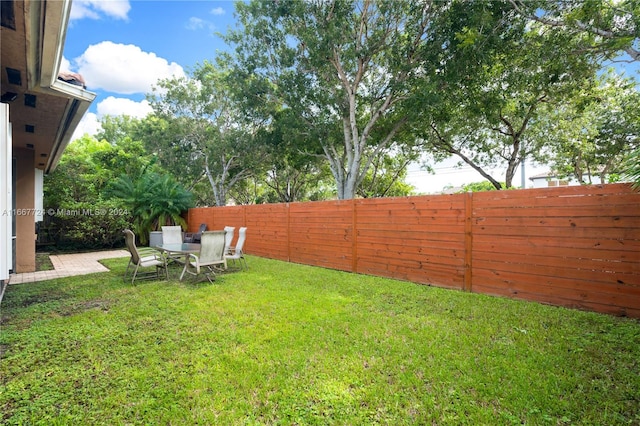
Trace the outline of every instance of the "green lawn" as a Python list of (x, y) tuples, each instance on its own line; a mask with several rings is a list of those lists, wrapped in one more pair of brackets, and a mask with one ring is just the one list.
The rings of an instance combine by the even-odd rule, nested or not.
[(248, 271), (225, 274), (214, 282), (145, 281), (133, 285), (121, 279), (126, 259), (104, 261), (112, 272), (9, 287), (1, 307), (0, 423), (8, 425), (249, 425), (260, 424), (311, 425), (434, 424), (441, 425), (550, 424), (609, 425), (640, 424), (640, 321), (449, 290), (251, 257)]

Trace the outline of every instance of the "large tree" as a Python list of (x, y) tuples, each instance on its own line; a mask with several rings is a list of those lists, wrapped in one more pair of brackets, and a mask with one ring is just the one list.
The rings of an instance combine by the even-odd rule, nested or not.
[(631, 151), (640, 147), (640, 94), (637, 90), (635, 80), (622, 78), (611, 71), (606, 73), (591, 87), (587, 87), (560, 108), (552, 108), (544, 114), (544, 123), (539, 128), (550, 142), (546, 149), (540, 151), (534, 154), (538, 161), (548, 163), (559, 176), (570, 176), (582, 183), (591, 183), (594, 176), (599, 176), (601, 182), (609, 182), (611, 175), (618, 176), (624, 173), (623, 160)]
[[(441, 89), (431, 107), (417, 112), (423, 118), (422, 122), (414, 121), (416, 130), (435, 151), (443, 156), (455, 155), (477, 171), (498, 189), (511, 187), (516, 172), (523, 159), (540, 149), (548, 140), (534, 137), (540, 133), (533, 131), (539, 120), (540, 113), (549, 105), (560, 105), (580, 89), (582, 80), (595, 77), (596, 65), (584, 56), (572, 55), (573, 48), (578, 41), (574, 35), (547, 31), (538, 24), (532, 25), (516, 13), (509, 4), (494, 2), (454, 2), (449, 12), (451, 23), (450, 38), (443, 43), (443, 53), (448, 59), (436, 76)], [(492, 177), (491, 170), (504, 170), (504, 178)]]
[(253, 129), (247, 125), (227, 89), (225, 72), (206, 62), (197, 66), (190, 77), (160, 80), (148, 98), (156, 115), (146, 120), (158, 126), (152, 133), (154, 137), (153, 143), (163, 166), (177, 177), (189, 179), (188, 187), (194, 186), (204, 178), (209, 184), (215, 204), (219, 206), (226, 205), (229, 191), (236, 183), (250, 176), (258, 164), (251, 159), (258, 158), (259, 153), (253, 145)]
[(249, 3), (237, 3), (237, 14), (242, 28), (227, 35), (227, 41), (237, 46), (234, 56), (225, 59), (235, 63), (234, 77), (243, 84), (246, 103), (253, 111), (268, 113), (273, 110), (264, 106), (272, 104), (291, 109), (299, 119), (298, 128), (304, 130), (310, 140), (319, 143), (332, 172), (340, 199), (352, 199), (371, 166), (394, 143), (413, 143), (413, 138), (403, 139), (401, 131), (409, 119), (401, 106), (415, 95), (415, 81), (429, 78), (438, 66), (437, 55), (441, 48), (436, 38), (440, 17), (448, 7), (448, 3), (434, 0), (344, 1), (306, 0), (287, 0), (267, 2), (256, 0)]
[[(601, 59), (640, 61), (640, 2), (636, 0), (558, 0), (554, 1), (544, 0), (508, 0), (513, 4), (517, 11), (531, 20), (563, 32), (572, 33), (580, 36), (581, 42), (576, 46), (575, 53), (595, 55)], [(621, 57), (620, 53), (627, 53), (628, 59)]]
[(322, 187), (324, 181), (330, 180), (331, 176), (318, 144), (310, 140), (304, 131), (296, 131), (296, 119), (288, 108), (272, 114), (271, 120), (256, 135), (260, 145), (264, 148), (263, 167), (264, 174), (260, 175), (260, 179), (268, 189), (264, 195), (270, 200), (281, 202), (303, 201), (309, 199), (318, 187)]
[(357, 193), (362, 198), (392, 197), (397, 196), (409, 196), (415, 188), (411, 185), (404, 182), (406, 177), (408, 164), (418, 160), (418, 153), (411, 149), (408, 153), (397, 150), (392, 150), (385, 155), (376, 157), (372, 165), (367, 174), (358, 188)]

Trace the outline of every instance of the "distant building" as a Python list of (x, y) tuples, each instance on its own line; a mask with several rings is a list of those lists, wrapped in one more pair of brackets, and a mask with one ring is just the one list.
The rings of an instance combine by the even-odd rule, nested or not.
[[(575, 186), (580, 185), (580, 182), (576, 179), (572, 177), (564, 177), (560, 178), (552, 172), (547, 172), (536, 175), (529, 177), (533, 184), (533, 188), (555, 187), (560, 186)], [(600, 176), (591, 176), (591, 184), (600, 184), (601, 182)], [(584, 177), (585, 181), (589, 180), (586, 175)]]

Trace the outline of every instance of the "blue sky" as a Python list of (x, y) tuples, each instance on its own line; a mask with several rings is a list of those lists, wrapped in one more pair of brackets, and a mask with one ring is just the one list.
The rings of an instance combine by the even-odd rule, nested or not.
[(80, 73), (86, 81), (87, 89), (98, 95), (77, 130), (74, 139), (85, 133), (94, 134), (99, 127), (98, 122), (101, 116), (125, 114), (142, 118), (151, 110), (144, 98), (158, 79), (185, 75), (198, 63), (215, 58), (216, 52), (228, 48), (216, 33), (223, 33), (235, 25), (233, 1), (140, 1), (74, 0), (64, 48), (61, 70), (68, 70)]

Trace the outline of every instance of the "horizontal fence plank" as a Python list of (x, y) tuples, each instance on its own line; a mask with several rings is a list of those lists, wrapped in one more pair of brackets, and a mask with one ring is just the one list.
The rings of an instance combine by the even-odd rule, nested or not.
[(473, 248), (476, 253), (488, 253), (491, 255), (502, 254), (506, 255), (517, 254), (527, 256), (533, 253), (543, 256), (560, 258), (573, 261), (574, 259), (578, 261), (586, 259), (596, 262), (605, 261), (626, 262), (637, 263), (637, 252), (618, 250), (604, 250), (598, 247), (588, 248), (572, 247), (574, 248), (550, 246), (539, 247), (533, 248), (524, 244), (489, 243), (483, 245), (477, 242), (474, 242)]
[(541, 203), (546, 205), (561, 204), (566, 203), (569, 198), (572, 204), (589, 203), (591, 204), (600, 202), (601, 198), (611, 196), (620, 199), (623, 204), (628, 204), (632, 200), (636, 199), (640, 195), (632, 190), (629, 184), (608, 184), (606, 185), (594, 185), (572, 186), (555, 187), (508, 191), (487, 191), (474, 193), (474, 197), (480, 204), (480, 208), (497, 207), (492, 203), (506, 203), (509, 205), (534, 206)]
[(499, 239), (492, 235), (482, 234), (474, 234), (474, 249), (483, 250), (495, 248), (497, 250), (501, 247), (509, 247), (512, 249), (523, 247), (530, 250), (540, 250), (547, 247), (552, 248), (552, 247), (569, 250), (576, 249), (591, 249), (599, 251), (627, 252), (636, 253), (640, 253), (640, 240), (631, 240), (604, 238), (558, 238), (550, 236), (529, 235), (524, 238), (513, 236), (501, 236)]
[(581, 300), (590, 300), (602, 303), (640, 309), (640, 286), (636, 286), (614, 283), (600, 283), (587, 280), (580, 280), (564, 277), (546, 277), (538, 275), (530, 275), (524, 276), (511, 272), (500, 272), (485, 270), (477, 270), (475, 278), (486, 286), (505, 286), (514, 291), (518, 289), (532, 293), (554, 294), (567, 298), (573, 298), (577, 297)]
[(637, 216), (626, 217), (618, 215), (613, 212), (607, 216), (606, 208), (599, 211), (595, 208), (587, 214), (583, 211), (577, 214), (574, 207), (565, 217), (561, 217), (553, 211), (540, 211), (538, 215), (517, 216), (515, 215), (498, 215), (479, 217), (473, 217), (473, 223), (478, 226), (527, 227), (573, 227), (596, 228), (617, 228), (640, 227), (640, 218)]
[(640, 229), (634, 228), (599, 228), (577, 227), (540, 227), (533, 230), (526, 227), (513, 227), (476, 225), (473, 228), (474, 235), (492, 235), (497, 237), (510, 236), (519, 236), (523, 237), (534, 236), (541, 236), (557, 238), (592, 238), (597, 239), (604, 238), (636, 241), (640, 240)]
[(612, 264), (610, 270), (602, 269), (584, 269), (572, 267), (569, 262), (561, 266), (543, 266), (531, 263), (510, 263), (504, 262), (498, 257), (491, 259), (474, 259), (473, 268), (474, 273), (480, 269), (484, 269), (498, 273), (509, 272), (520, 274), (523, 278), (526, 276), (538, 276), (568, 278), (572, 279), (611, 284), (623, 284), (633, 286), (640, 286), (640, 280), (637, 273), (631, 272), (624, 272), (614, 269), (619, 264)]
[(522, 291), (515, 294), (507, 288), (503, 287), (488, 287), (481, 284), (474, 284), (477, 288), (477, 292), (489, 295), (509, 297), (521, 300), (532, 301), (575, 309), (586, 310), (620, 316), (628, 316), (636, 318), (640, 318), (640, 310), (629, 308), (585, 301), (581, 301), (574, 297), (569, 299), (553, 295), (534, 293), (529, 293)]
[(423, 269), (410, 268), (403, 268), (397, 265), (390, 265), (365, 259), (358, 259), (358, 273), (379, 276), (435, 286), (457, 289), (462, 290), (462, 270), (456, 270), (449, 267), (435, 264), (423, 265)]
[(540, 267), (563, 267), (569, 269), (578, 269), (594, 271), (600, 270), (607, 271), (613, 270), (623, 273), (640, 273), (640, 264), (633, 258), (621, 259), (585, 258), (575, 257), (575, 253), (559, 254), (554, 255), (542, 252), (528, 253), (524, 252), (518, 253), (495, 253), (484, 251), (474, 251), (474, 261), (481, 261), (485, 260), (489, 261), (497, 259), (506, 265), (517, 264), (528, 264)]
[(627, 315), (627, 311), (633, 312), (640, 310), (640, 287), (611, 284), (600, 284), (587, 280), (579, 280), (564, 278), (535, 276), (504, 272), (498, 273), (486, 270), (474, 270), (475, 288), (483, 293), (503, 295), (531, 300), (548, 302), (555, 299), (560, 306), (601, 306), (595, 310), (610, 312), (617, 311), (621, 315)]

